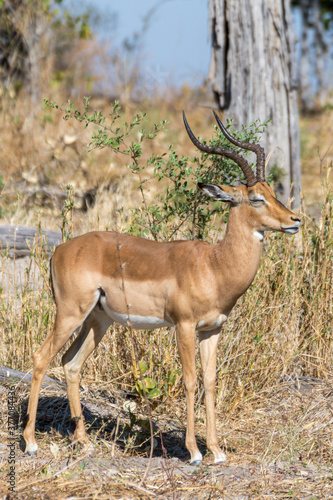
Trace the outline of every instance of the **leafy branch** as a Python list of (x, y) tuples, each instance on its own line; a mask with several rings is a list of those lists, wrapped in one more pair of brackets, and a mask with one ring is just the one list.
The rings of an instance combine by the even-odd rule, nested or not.
[[(222, 216), (225, 209), (221, 203), (215, 202), (211, 210), (211, 200), (198, 191), (197, 182), (221, 184), (230, 184), (242, 182), (242, 174), (238, 166), (230, 159), (205, 153), (192, 157), (179, 155), (172, 145), (168, 146), (168, 151), (158, 155), (153, 152), (146, 161), (142, 161), (144, 142), (154, 140), (160, 131), (165, 129), (168, 122), (164, 120), (154, 125), (149, 132), (143, 126), (148, 114), (140, 112), (134, 115), (131, 121), (123, 121), (120, 103), (115, 101), (110, 113), (106, 116), (99, 110), (90, 111), (90, 97), (85, 97), (82, 112), (70, 101), (65, 105), (60, 105), (45, 98), (45, 106), (62, 111), (66, 120), (74, 119), (84, 124), (85, 129), (90, 125), (98, 126), (93, 132), (88, 147), (90, 152), (94, 149), (108, 148), (114, 153), (128, 156), (130, 160), (127, 166), (131, 172), (139, 176), (139, 189), (142, 199), (142, 206), (132, 209), (131, 223), (127, 230), (131, 234), (152, 237), (156, 240), (169, 240), (175, 237), (179, 237), (180, 231), (183, 238), (201, 238), (207, 235), (212, 218), (218, 215)], [(258, 142), (268, 122), (262, 123), (257, 120), (248, 126), (243, 126), (241, 131), (229, 130), (235, 137), (243, 141)], [(215, 136), (209, 141), (209, 145), (231, 148), (244, 156), (249, 156), (250, 152), (241, 150), (230, 143), (216, 126), (214, 128)], [(154, 179), (164, 187), (158, 190), (152, 203), (147, 202), (147, 187)], [(154, 170), (153, 177), (147, 177), (145, 169), (152, 166)], [(227, 130), (232, 128), (232, 119), (227, 124)]]

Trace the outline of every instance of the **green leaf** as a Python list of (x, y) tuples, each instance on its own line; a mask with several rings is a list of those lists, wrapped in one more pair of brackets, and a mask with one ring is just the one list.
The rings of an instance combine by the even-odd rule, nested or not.
[(149, 390), (148, 397), (150, 399), (152, 399), (160, 397), (162, 395), (162, 391), (156, 388), (155, 388), (150, 391)]
[(143, 379), (144, 383), (146, 389), (151, 389), (155, 388), (156, 384), (156, 382), (152, 379), (148, 377), (146, 377)]
[(146, 362), (144, 361), (139, 361), (139, 363), (138, 363), (142, 373), (143, 374), (148, 370), (148, 366)]

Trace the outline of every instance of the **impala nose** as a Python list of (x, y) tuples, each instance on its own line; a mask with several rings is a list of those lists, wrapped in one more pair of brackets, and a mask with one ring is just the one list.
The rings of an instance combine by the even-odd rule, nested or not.
[(301, 223), (299, 222), (301, 222), (299, 218), (293, 217), (291, 217), (291, 220), (297, 222)]

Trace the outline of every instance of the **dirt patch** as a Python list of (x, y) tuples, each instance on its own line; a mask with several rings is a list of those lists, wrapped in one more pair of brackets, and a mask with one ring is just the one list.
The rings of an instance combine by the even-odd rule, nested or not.
[[(155, 498), (204, 499), (222, 498), (238, 500), (266, 498), (328, 499), (333, 497), (332, 470), (326, 467), (305, 466), (298, 464), (291, 467), (281, 462), (269, 464), (249, 462), (240, 464), (231, 457), (225, 465), (212, 465), (206, 462), (200, 467), (191, 466), (178, 458), (169, 458), (153, 457), (150, 462), (147, 457), (101, 457), (97, 452), (80, 456), (56, 459), (46, 453), (39, 459), (19, 456), (16, 467), (19, 478), (15, 498)], [(6, 451), (2, 444), (1, 463), (2, 470), (6, 460)]]

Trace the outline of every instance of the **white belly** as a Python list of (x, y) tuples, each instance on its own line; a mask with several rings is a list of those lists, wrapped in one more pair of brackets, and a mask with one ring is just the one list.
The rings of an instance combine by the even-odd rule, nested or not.
[(105, 297), (101, 297), (100, 302), (104, 310), (109, 317), (115, 322), (127, 327), (131, 327), (135, 329), (144, 329), (150, 330), (163, 327), (169, 327), (173, 326), (173, 321), (151, 316), (144, 316), (129, 314), (121, 314), (113, 311), (107, 306), (106, 302)]

